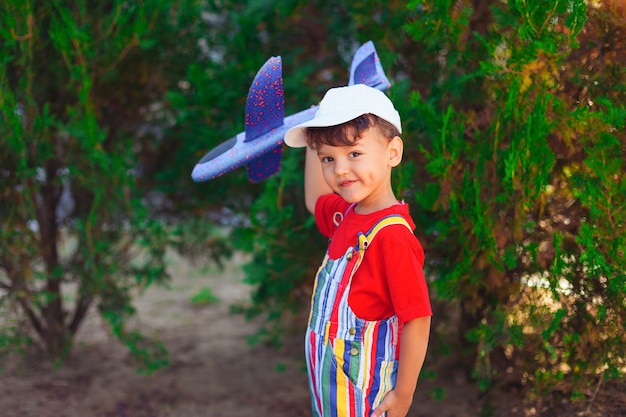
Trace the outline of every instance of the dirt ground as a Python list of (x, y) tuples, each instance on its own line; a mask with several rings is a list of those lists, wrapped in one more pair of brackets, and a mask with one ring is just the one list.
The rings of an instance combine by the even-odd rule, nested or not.
[[(242, 283), (241, 258), (237, 256), (222, 272), (216, 268), (193, 268), (172, 256), (172, 281), (169, 289), (152, 287), (136, 299), (137, 321), (145, 332), (161, 339), (169, 351), (170, 365), (148, 376), (137, 374), (127, 350), (111, 337), (105, 324), (94, 314), (90, 315), (77, 336), (75, 347), (66, 363), (60, 369), (33, 354), (4, 363), (0, 379), (0, 417), (253, 417), (268, 416), (279, 417), (310, 416), (308, 390), (302, 361), (303, 351), (300, 334), (289, 335), (283, 348), (278, 350), (262, 345), (250, 346), (246, 340), (257, 329), (258, 323), (246, 321), (242, 316), (229, 314), (231, 304), (246, 301), (250, 288)], [(430, 354), (425, 367), (433, 377), (424, 377), (419, 383), (410, 416), (421, 417), (525, 417), (529, 416), (562, 417), (568, 416), (609, 417), (626, 416), (626, 395), (623, 384), (602, 387), (592, 404), (564, 404), (542, 407), (526, 404), (515, 393), (482, 395), (474, 384), (449, 365), (434, 363)], [(191, 297), (209, 286), (220, 302), (199, 307), (192, 304)]]

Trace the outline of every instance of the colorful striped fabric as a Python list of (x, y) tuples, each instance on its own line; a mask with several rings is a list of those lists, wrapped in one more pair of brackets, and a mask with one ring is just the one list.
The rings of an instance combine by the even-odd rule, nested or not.
[(382, 219), (366, 234), (359, 234), (358, 243), (353, 247), (348, 248), (341, 258), (333, 260), (326, 255), (316, 277), (311, 304), (311, 309), (305, 340), (307, 364), (314, 417), (367, 417), (382, 402), (383, 398), (395, 385), (399, 349), (398, 336), (398, 320), (396, 316), (380, 321), (368, 321), (360, 319), (353, 313), (348, 304), (348, 296), (352, 279), (363, 258), (365, 251), (375, 236), (382, 228), (392, 224), (402, 224), (411, 230), (407, 221), (401, 215), (391, 215)]

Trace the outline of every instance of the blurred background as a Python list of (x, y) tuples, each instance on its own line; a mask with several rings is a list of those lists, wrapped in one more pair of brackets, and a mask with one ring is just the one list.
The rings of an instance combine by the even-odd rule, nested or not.
[[(391, 85), (388, 93), (402, 116), (406, 156), (392, 178), (397, 195), (409, 203), (425, 253), (434, 313), (429, 353), (411, 415), (626, 416), (626, 302), (626, 130), (626, 6), (622, 0), (325, 1), (95, 0), (3, 0), (0, 10), (0, 373), (2, 415), (184, 416), (308, 415), (308, 400), (299, 357), (299, 336), (305, 323), (313, 276), (326, 247), (303, 203), (302, 150), (284, 148), (280, 172), (259, 184), (250, 183), (243, 168), (203, 184), (190, 181), (192, 167), (206, 152), (244, 129), (245, 100), (252, 78), (270, 56), (282, 56), (286, 116), (317, 104), (328, 88), (347, 84), (351, 58), (360, 45), (372, 39)], [(191, 370), (175, 364), (182, 336), (189, 336), (188, 350), (210, 338), (233, 339), (244, 362), (228, 357), (218, 363), (233, 363), (183, 383)], [(175, 320), (198, 318), (184, 335), (150, 327), (150, 319), (164, 310), (154, 303), (178, 299), (182, 287), (187, 308), (173, 312)], [(104, 398), (121, 379), (151, 388), (135, 401)], [(92, 374), (117, 368), (134, 370), (97, 386)], [(261, 389), (257, 396), (283, 395), (272, 409), (241, 394)], [(210, 390), (239, 395), (216, 410)], [(106, 334), (86, 343), (90, 321), (100, 323)], [(83, 408), (89, 390), (100, 394), (104, 402)], [(176, 411), (182, 399), (199, 404), (197, 411)], [(249, 371), (283, 355), (287, 358), (256, 374)], [(82, 366), (85, 372), (71, 380), (58, 376)], [(233, 389), (218, 390), (229, 374)], [(450, 408), (462, 396), (465, 411)], [(38, 397), (30, 409), (13, 408)], [(200, 380), (213, 381), (204, 395)], [(53, 411), (52, 403), (73, 406)], [(196, 394), (183, 395), (194, 384)]]

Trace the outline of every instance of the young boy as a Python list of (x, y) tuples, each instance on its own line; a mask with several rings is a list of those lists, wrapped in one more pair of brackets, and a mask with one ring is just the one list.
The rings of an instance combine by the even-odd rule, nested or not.
[(285, 144), (294, 147), (307, 147), (305, 174), (305, 200), (308, 210), (314, 214), (319, 230), (330, 239), (328, 250), (316, 277), (306, 338), (306, 354), (312, 400), (313, 416), (404, 417), (408, 413), (425, 356), (429, 337), (431, 310), (423, 268), (424, 256), (422, 247), (413, 233), (415, 225), (410, 216), (407, 204), (396, 199), (391, 186), (391, 170), (401, 162), (403, 150), (400, 117), (392, 103), (382, 91), (360, 84), (330, 89), (323, 98), (314, 119), (289, 129), (285, 136)]

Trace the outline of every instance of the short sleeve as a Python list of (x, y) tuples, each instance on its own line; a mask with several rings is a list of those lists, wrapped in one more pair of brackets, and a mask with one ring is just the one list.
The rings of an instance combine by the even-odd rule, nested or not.
[(423, 268), (424, 262), (424, 251), (419, 241), (412, 232), (402, 225), (389, 226), (378, 242), (382, 245), (382, 266), (385, 272), (390, 297), (393, 309), (401, 323), (420, 317), (432, 315), (429, 295)]
[(343, 216), (348, 209), (350, 204), (334, 193), (325, 195), (319, 197), (316, 203), (314, 217), (320, 233), (328, 238), (331, 238), (336, 230), (339, 218)]

